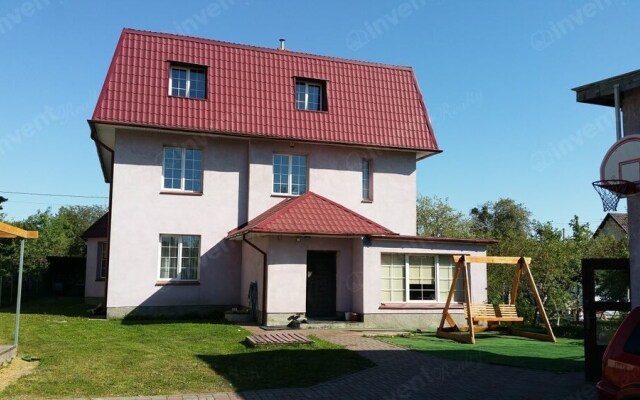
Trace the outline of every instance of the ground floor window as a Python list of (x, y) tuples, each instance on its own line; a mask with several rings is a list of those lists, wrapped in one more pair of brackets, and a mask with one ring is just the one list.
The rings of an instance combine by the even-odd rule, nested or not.
[(108, 261), (108, 242), (98, 242), (98, 256), (97, 261), (98, 259), (97, 272), (97, 280), (105, 280), (106, 276)]
[(181, 280), (198, 280), (198, 271), (200, 251), (200, 236), (194, 235), (160, 235), (160, 271), (159, 275), (160, 279)]
[[(425, 302), (446, 302), (447, 297), (452, 283), (455, 270), (455, 265), (452, 255), (413, 254), (406, 254), (389, 253), (381, 255), (381, 302), (403, 302), (410, 301)], [(454, 294), (453, 301), (462, 302), (464, 298), (462, 280), (458, 280)]]

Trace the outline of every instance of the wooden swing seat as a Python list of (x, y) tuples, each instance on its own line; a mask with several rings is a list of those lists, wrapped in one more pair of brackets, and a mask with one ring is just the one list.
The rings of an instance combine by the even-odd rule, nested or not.
[(515, 305), (511, 304), (468, 304), (464, 303), (464, 309), (465, 319), (467, 319), (469, 314), (469, 309), (470, 307), (474, 323), (475, 322), (485, 321), (488, 322), (522, 322), (525, 318), (518, 316)]

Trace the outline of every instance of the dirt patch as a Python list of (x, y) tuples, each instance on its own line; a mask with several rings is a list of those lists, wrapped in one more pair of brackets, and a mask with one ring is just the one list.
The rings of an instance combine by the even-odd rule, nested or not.
[(20, 378), (33, 372), (39, 363), (37, 362), (27, 362), (22, 360), (18, 358), (14, 358), (9, 365), (0, 368), (0, 393), (7, 387), (18, 380)]

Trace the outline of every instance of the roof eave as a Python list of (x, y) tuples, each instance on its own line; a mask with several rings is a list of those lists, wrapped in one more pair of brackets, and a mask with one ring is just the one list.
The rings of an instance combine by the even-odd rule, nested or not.
[(613, 108), (614, 104), (614, 87), (618, 85), (621, 93), (628, 92), (640, 88), (640, 70), (637, 70), (605, 79), (573, 88), (572, 90), (576, 92), (576, 102), (608, 106)]

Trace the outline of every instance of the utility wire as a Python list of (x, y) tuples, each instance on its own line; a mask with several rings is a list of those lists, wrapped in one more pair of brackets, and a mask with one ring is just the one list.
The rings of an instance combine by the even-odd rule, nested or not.
[(37, 196), (60, 197), (80, 198), (101, 199), (106, 199), (106, 196), (90, 196), (80, 195), (62, 194), (40, 193), (25, 192), (5, 191), (0, 190), (0, 193), (15, 194), (24, 195)]

